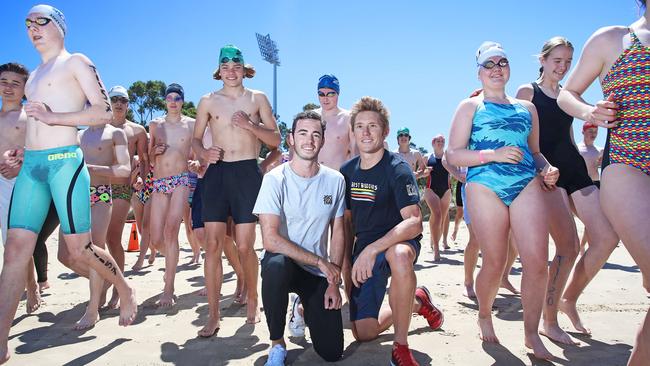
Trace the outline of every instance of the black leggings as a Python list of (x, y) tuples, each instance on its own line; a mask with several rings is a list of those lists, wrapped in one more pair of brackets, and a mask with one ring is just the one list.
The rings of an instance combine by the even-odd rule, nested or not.
[(271, 340), (280, 340), (283, 336), (286, 319), (289, 293), (294, 292), (299, 295), (304, 308), (305, 321), (310, 330), (311, 339), (316, 353), (326, 361), (333, 362), (340, 360), (343, 352), (343, 332), (341, 310), (326, 310), (324, 306), (324, 295), (328, 285), (326, 278), (311, 274), (295, 263), (292, 259), (280, 254), (271, 253), (267, 251), (261, 263), (262, 291), (262, 297), (264, 309)]
[(40, 232), (37, 238), (33, 255), (37, 276), (37, 281), (40, 283), (48, 281), (47, 275), (48, 253), (46, 245), (46, 241), (59, 224), (58, 216), (54, 204), (51, 202), (47, 216)]

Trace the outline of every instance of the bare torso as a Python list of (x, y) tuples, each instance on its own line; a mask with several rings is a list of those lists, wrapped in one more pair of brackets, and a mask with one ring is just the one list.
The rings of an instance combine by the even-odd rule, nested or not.
[(416, 172), (418, 167), (418, 163), (421, 159), (422, 158), (420, 152), (412, 149), (407, 152), (400, 152), (398, 148), (395, 152), (408, 162), (411, 167), (413, 172)]
[(215, 92), (210, 94), (202, 101), (207, 103), (209, 117), (207, 123), (211, 133), (213, 145), (220, 147), (224, 150), (223, 161), (236, 161), (253, 159), (257, 159), (261, 146), (260, 140), (251, 132), (234, 125), (231, 120), (234, 113), (241, 110), (248, 114), (253, 124), (260, 125), (261, 121), (259, 107), (255, 100), (255, 95), (260, 92), (244, 88), (244, 92), (241, 96), (234, 98)]
[(319, 159), (320, 163), (333, 169), (339, 170), (341, 165), (352, 157), (350, 115), (349, 111), (340, 108), (331, 112), (318, 109), (315, 111), (320, 113), (323, 119), (326, 123), (325, 138), (324, 145), (319, 154)]
[[(81, 111), (85, 106), (87, 98), (79, 83), (74, 75), (70, 61), (72, 57), (78, 57), (63, 51), (60, 55), (39, 66), (36, 70), (31, 73), (25, 87), (25, 94), (28, 101), (42, 102), (52, 111), (57, 113), (76, 112)], [(40, 150), (77, 144), (77, 128), (69, 126), (51, 126), (29, 117), (27, 121), (25, 148), (31, 150)]]
[(191, 144), (194, 126), (194, 119), (184, 116), (181, 117), (180, 121), (172, 121), (166, 120), (168, 116), (153, 120), (150, 125), (151, 137), (150, 147), (163, 142), (167, 147), (163, 154), (157, 155), (152, 163), (154, 167), (154, 178), (162, 178), (180, 174), (188, 171), (188, 162), (191, 152)]
[(593, 145), (588, 146), (582, 142), (577, 145), (579, 151), (586, 163), (588, 171), (590, 178), (594, 181), (599, 181), (600, 179), (598, 168), (600, 164), (602, 151), (603, 150)]
[[(85, 162), (90, 165), (107, 166), (111, 166), (116, 162), (115, 153), (115, 145), (113, 137), (116, 128), (110, 125), (91, 127), (80, 133), (80, 146), (83, 152)], [(107, 184), (111, 184), (111, 178), (93, 173), (92, 169), (89, 170), (91, 181), (91, 185)]]
[[(134, 158), (138, 150), (143, 151), (147, 150), (143, 147), (139, 148), (138, 144), (147, 144), (147, 134), (144, 127), (136, 123), (127, 120), (123, 123), (118, 125), (114, 122), (112, 125), (116, 128), (123, 130), (127, 138), (128, 150), (131, 161), (131, 168), (136, 167), (137, 164), (134, 162)], [(114, 178), (110, 181), (114, 184), (130, 184), (130, 177), (125, 178)]]
[(22, 108), (21, 109), (7, 112), (0, 112), (0, 156), (6, 151), (21, 148), (25, 146), (26, 126), (28, 117)]

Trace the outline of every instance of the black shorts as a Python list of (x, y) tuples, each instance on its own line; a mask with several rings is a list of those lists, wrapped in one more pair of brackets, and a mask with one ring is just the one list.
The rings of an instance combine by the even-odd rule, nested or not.
[(203, 178), (202, 191), (202, 216), (204, 222), (227, 222), (228, 216), (232, 216), (235, 224), (252, 223), (257, 222), (257, 217), (252, 213), (262, 181), (262, 174), (255, 159), (230, 162), (220, 161), (209, 166)]
[(190, 204), (191, 209), (192, 229), (203, 228), (204, 226), (202, 215), (202, 196), (203, 178), (198, 178), (196, 184), (192, 200)]
[(459, 181), (456, 185), (455, 198), (456, 206), (459, 207), (463, 207), (462, 192), (462, 187), (463, 183)]
[(597, 181), (593, 181), (593, 183), (599, 190), (600, 188), (600, 182), (599, 180)]

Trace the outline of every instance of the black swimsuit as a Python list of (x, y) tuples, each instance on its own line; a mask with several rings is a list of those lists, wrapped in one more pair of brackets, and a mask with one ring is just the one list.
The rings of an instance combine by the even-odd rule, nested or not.
[(431, 189), (438, 197), (442, 199), (447, 190), (449, 190), (449, 185), (448, 180), (449, 174), (442, 164), (442, 159), (436, 158), (434, 153), (432, 153), (429, 158), (427, 162), (427, 166), (432, 167), (432, 169), (428, 178), (426, 187)]
[(532, 101), (536, 108), (539, 116), (539, 143), (541, 152), (551, 165), (559, 169), (560, 175), (556, 185), (566, 190), (569, 195), (581, 189), (594, 184), (589, 176), (586, 164), (573, 142), (570, 134), (573, 118), (560, 109), (556, 100), (543, 93), (537, 83), (533, 82), (534, 95)]

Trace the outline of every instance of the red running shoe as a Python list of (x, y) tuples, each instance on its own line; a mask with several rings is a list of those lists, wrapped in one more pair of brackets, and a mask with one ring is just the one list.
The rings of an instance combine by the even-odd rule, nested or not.
[(419, 366), (419, 364), (414, 358), (408, 346), (409, 345), (402, 345), (395, 342), (393, 345), (391, 361), (391, 366)]
[(432, 302), (432, 298), (427, 288), (422, 286), (416, 288), (415, 295), (416, 299), (420, 302), (420, 308), (418, 314), (423, 316), (427, 321), (432, 330), (437, 330), (441, 328), (444, 322), (444, 315), (441, 309)]

